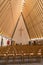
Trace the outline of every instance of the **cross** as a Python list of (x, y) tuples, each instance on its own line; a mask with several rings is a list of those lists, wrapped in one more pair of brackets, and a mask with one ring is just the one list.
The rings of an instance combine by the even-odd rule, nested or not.
[(21, 28), (20, 26), (19, 33), (20, 31), (20, 36), (22, 36), (23, 30), (22, 26)]

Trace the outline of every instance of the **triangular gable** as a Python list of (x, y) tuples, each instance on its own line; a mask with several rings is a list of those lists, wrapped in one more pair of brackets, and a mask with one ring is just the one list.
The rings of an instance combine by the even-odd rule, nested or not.
[(26, 44), (27, 44), (30, 39), (28, 34), (27, 30), (24, 19), (22, 13), (21, 14), (17, 23), (14, 34), (13, 38), (15, 42), (21, 44), (19, 43)]

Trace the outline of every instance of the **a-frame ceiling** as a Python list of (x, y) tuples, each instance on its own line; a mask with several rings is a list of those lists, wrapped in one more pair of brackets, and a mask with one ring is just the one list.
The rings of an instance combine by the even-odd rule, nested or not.
[(43, 37), (43, 0), (0, 0), (0, 34), (2, 34), (6, 36), (11, 38), (12, 35), (15, 27), (18, 19), (21, 13), (21, 11), (22, 11), (26, 24), (29, 32), (30, 38), (39, 38)]

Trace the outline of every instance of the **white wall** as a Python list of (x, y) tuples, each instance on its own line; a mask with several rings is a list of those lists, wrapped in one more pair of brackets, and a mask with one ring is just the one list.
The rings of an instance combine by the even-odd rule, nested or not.
[(10, 41), (9, 45), (11, 45), (11, 40), (4, 37), (3, 38), (3, 46), (7, 46), (7, 41), (9, 40)]
[(11, 40), (9, 39), (0, 35), (0, 47), (1, 45), (1, 40), (3, 37), (3, 41), (2, 46), (7, 46), (7, 41), (9, 40), (10, 42), (9, 46), (10, 44), (11, 46)]

